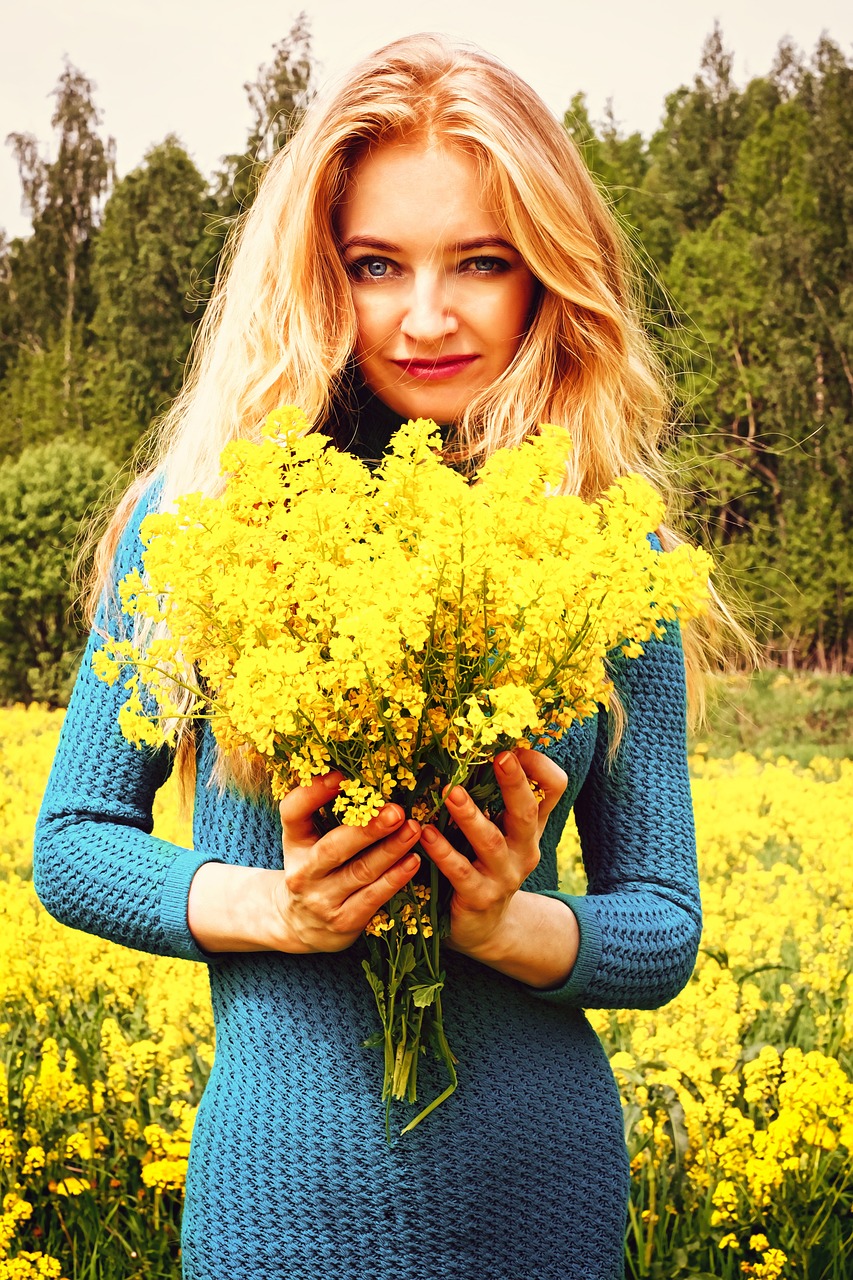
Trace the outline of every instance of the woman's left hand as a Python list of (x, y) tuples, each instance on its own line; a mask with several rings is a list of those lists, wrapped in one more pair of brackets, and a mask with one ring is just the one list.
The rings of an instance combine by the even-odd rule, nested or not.
[[(547, 819), (567, 786), (567, 775), (554, 761), (536, 750), (524, 748), (497, 756), (493, 765), (505, 805), (500, 828), (482, 813), (462, 786), (456, 786), (445, 798), (448, 812), (477, 855), (473, 863), (456, 849), (433, 825), (421, 831), (421, 843), (455, 890), (451, 902), (449, 943), (456, 949), (476, 957), (478, 950), (490, 948), (498, 937), (512, 900), (540, 860), (539, 844)], [(539, 800), (533, 790), (531, 782), (543, 793)]]

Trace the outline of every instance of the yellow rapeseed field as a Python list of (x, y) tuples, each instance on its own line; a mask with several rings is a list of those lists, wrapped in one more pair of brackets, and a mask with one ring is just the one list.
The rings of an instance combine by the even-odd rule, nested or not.
[[(816, 759), (806, 768), (785, 759), (714, 759), (699, 751), (692, 760), (705, 915), (703, 947), (693, 979), (679, 998), (661, 1011), (594, 1013), (622, 1089), (635, 1184), (629, 1227), (628, 1275), (665, 1279), (752, 1276), (759, 1280), (842, 1280), (853, 1269), (853, 1014), (848, 996), (853, 936), (853, 761)], [(61, 714), (33, 707), (0, 710), (0, 1280), (177, 1277), (180, 1203), (195, 1108), (213, 1057), (213, 1030), (204, 967), (135, 953), (57, 925), (40, 907), (31, 888), (31, 833), (61, 722)], [(569, 830), (563, 844), (565, 885), (574, 891), (582, 884), (575, 834)], [(173, 798), (163, 797), (157, 833), (186, 843)]]

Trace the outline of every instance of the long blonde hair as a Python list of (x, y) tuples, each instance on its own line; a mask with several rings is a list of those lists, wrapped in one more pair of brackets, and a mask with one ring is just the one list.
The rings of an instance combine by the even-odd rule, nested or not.
[(236, 222), (226, 247), (225, 262), (196, 335), (183, 388), (160, 425), (151, 467), (127, 491), (99, 548), (91, 598), (96, 601), (108, 579), (118, 538), (152, 473), (162, 474), (161, 508), (186, 491), (219, 491), (219, 454), (234, 437), (256, 438), (267, 413), (284, 403), (298, 404), (321, 430), (344, 383), (356, 338), (355, 314), (335, 232), (335, 214), (359, 157), (384, 143), (419, 141), (459, 146), (478, 161), (487, 198), (502, 215), (510, 238), (541, 286), (535, 313), (513, 361), (497, 381), (473, 399), (456, 425), (457, 450), (474, 464), (502, 446), (518, 443), (542, 420), (565, 425), (573, 441), (567, 464), (566, 489), (590, 498), (627, 471), (641, 472), (668, 498), (674, 491), (659, 447), (670, 409), (664, 375), (642, 325), (630, 257), (619, 228), (566, 130), (523, 80), (491, 56), (432, 33), (397, 40), (361, 62), (326, 99), (314, 101), (292, 141), (270, 163), (252, 207)]

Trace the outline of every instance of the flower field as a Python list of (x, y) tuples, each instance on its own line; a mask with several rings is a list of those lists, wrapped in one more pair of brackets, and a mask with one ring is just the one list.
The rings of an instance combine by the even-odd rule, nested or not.
[[(816, 758), (808, 765), (741, 754), (724, 761), (698, 749), (692, 761), (705, 912), (703, 947), (693, 979), (679, 998), (661, 1011), (596, 1013), (591, 1018), (607, 1044), (622, 1089), (635, 1185), (629, 1226), (628, 1275), (667, 1279), (752, 1276), (759, 1280), (840, 1280), (853, 1272), (853, 1017), (848, 992), (853, 936), (853, 760)], [(30, 881), (32, 827), (62, 716), (33, 707), (0, 709), (0, 1280), (177, 1278), (181, 1191), (195, 1107), (213, 1057), (213, 1035), (204, 967), (134, 953), (58, 926), (37, 904)], [(185, 842), (173, 797), (165, 796), (157, 819), (157, 834)], [(575, 837), (569, 831), (563, 843), (565, 885), (575, 891), (581, 883)]]

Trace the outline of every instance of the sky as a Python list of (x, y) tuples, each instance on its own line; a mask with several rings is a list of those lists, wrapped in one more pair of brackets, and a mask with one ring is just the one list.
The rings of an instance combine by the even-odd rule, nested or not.
[[(728, 48), (735, 54), (734, 71), (738, 84), (769, 71), (779, 40), (787, 35), (809, 55), (824, 30), (849, 54), (853, 48), (853, 7), (848, 0), (716, 0), (524, 0), (513, 5), (504, 0), (302, 0), (311, 22), (321, 86), (337, 77), (362, 56), (394, 38), (422, 30), (440, 31), (478, 44), (522, 74), (560, 118), (576, 92), (584, 92), (593, 120), (601, 119), (609, 99), (624, 131), (651, 135), (661, 118), (666, 93), (694, 80), (704, 40), (718, 19)], [(148, 148), (175, 132), (207, 178), (223, 154), (244, 149), (251, 118), (243, 86), (270, 57), (273, 45), (286, 35), (302, 4), (285, 5), (264, 0), (29, 0), (15, 4), (5, 0), (4, 39), (0, 48), (0, 142), (12, 131), (34, 133), (50, 159), (52, 93), (66, 56), (95, 83), (103, 130), (116, 139), (119, 176), (138, 166)], [(28, 223), (20, 208), (20, 183), (10, 147), (0, 145), (0, 226), (10, 236), (27, 234)]]

